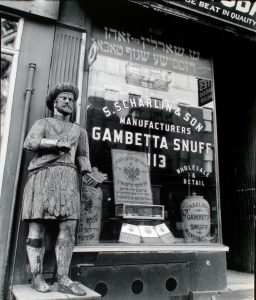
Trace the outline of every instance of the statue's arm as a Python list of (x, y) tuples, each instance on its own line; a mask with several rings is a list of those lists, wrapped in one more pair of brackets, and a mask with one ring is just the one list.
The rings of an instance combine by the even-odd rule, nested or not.
[(80, 134), (78, 146), (76, 156), (76, 160), (78, 167), (79, 171), (83, 174), (90, 172), (91, 172), (91, 167), (89, 153), (89, 145), (88, 140), (87, 133), (85, 129), (81, 128), (80, 130)]
[(57, 139), (51, 139), (45, 138), (45, 135), (46, 123), (44, 119), (40, 119), (42, 120), (38, 120), (34, 123), (27, 136), (24, 143), (24, 149), (28, 151), (37, 151), (41, 149), (50, 150), (55, 150), (57, 149), (58, 141)]

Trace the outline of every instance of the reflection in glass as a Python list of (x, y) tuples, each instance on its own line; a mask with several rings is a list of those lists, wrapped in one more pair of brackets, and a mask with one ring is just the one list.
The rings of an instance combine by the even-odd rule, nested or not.
[[(90, 144), (90, 154), (92, 164), (108, 175), (109, 180), (103, 184), (103, 196), (100, 244), (113, 243), (121, 245), (136, 244), (144, 245), (207, 244), (219, 242), (218, 229), (218, 209), (215, 162), (214, 117), (214, 109), (212, 93), (212, 71), (210, 55), (197, 53), (196, 59), (192, 54), (191, 50), (177, 47), (172, 48), (183, 50), (178, 54), (170, 50), (173, 41), (159, 41), (160, 49), (150, 43), (137, 37), (136, 42), (132, 42), (131, 33), (125, 39), (123, 31), (115, 35), (103, 33), (109, 29), (105, 28), (94, 33), (98, 40), (99, 52), (96, 60), (90, 69), (88, 95), (87, 128)], [(92, 236), (80, 227), (83, 239), (77, 242), (85, 245)], [(93, 221), (84, 219), (84, 223)]]
[(7, 54), (1, 53), (1, 101), (0, 105), (1, 109), (1, 134), (0, 147), (2, 146), (2, 142), (3, 134), (5, 126), (5, 116), (7, 100), (9, 88), (9, 83), (11, 67), (13, 56)]
[(1, 19), (1, 46), (7, 47), (10, 48), (14, 48), (15, 41), (17, 34), (18, 23), (17, 22), (5, 19)]
[(10, 80), (10, 75), (13, 58), (18, 49), (15, 49), (15, 43), (17, 35), (18, 23), (17, 21), (1, 18), (1, 93), (0, 114), (1, 112), (0, 119), (1, 123), (0, 134), (0, 150), (2, 147), (3, 135), (5, 128), (6, 108), (9, 90)]

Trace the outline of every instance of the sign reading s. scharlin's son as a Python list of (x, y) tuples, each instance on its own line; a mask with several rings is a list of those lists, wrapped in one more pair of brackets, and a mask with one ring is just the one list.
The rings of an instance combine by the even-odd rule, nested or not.
[(216, 1), (212, 0), (210, 1), (194, 0), (172, 1), (165, 0), (166, 3), (178, 6), (183, 7), (192, 11), (203, 14), (240, 27), (256, 32), (256, 2), (247, 0), (245, 1), (238, 1), (234, 0), (224, 1)]
[[(111, 25), (94, 26), (92, 34), (98, 45), (97, 58), (90, 68), (88, 90), (87, 129), (90, 146), (90, 159), (93, 166), (97, 166), (102, 172), (108, 174), (109, 182), (109, 189), (107, 198), (103, 200), (102, 218), (109, 228), (114, 227), (114, 205), (125, 203), (130, 205), (164, 207), (164, 222), (174, 236), (176, 242), (182, 240), (181, 211), (181, 204), (185, 197), (193, 193), (204, 198), (209, 204), (211, 212), (211, 230), (208, 235), (215, 237), (211, 241), (218, 241), (218, 219), (216, 164), (214, 96), (212, 92), (213, 76), (211, 56), (195, 48), (183, 45), (169, 37), (162, 38), (138, 31), (134, 32), (123, 26)], [(106, 239), (110, 237), (103, 223), (101, 237)]]

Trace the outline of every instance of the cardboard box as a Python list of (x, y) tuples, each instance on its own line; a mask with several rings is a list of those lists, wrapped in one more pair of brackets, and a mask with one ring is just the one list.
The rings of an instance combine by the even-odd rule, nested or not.
[(122, 226), (119, 238), (119, 242), (121, 242), (133, 244), (139, 244), (141, 241), (141, 235), (138, 226), (130, 224), (124, 223)]
[(154, 229), (162, 241), (162, 242), (168, 244), (172, 244), (176, 242), (175, 238), (169, 229), (166, 225), (167, 224), (164, 223), (154, 226)]
[(160, 244), (164, 243), (162, 241), (155, 230), (154, 231), (154, 227), (152, 226), (139, 225), (139, 230), (141, 235), (142, 243), (155, 244)]

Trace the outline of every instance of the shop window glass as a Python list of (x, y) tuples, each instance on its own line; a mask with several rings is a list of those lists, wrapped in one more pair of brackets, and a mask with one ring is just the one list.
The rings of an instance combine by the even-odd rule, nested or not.
[(0, 148), (2, 148), (3, 135), (5, 131), (6, 126), (6, 111), (7, 103), (10, 87), (10, 81), (12, 68), (14, 57), (18, 55), (17, 46), (15, 42), (17, 37), (18, 21), (10, 20), (2, 18), (1, 21), (1, 131)]
[(18, 23), (15, 21), (2, 18), (1, 21), (1, 46), (7, 47), (10, 48), (15, 48), (15, 42), (17, 35), (17, 33)]
[(5, 118), (6, 106), (9, 88), (9, 83), (11, 66), (13, 57), (12, 55), (2, 53), (1, 56), (1, 142), (3, 135), (5, 122)]
[[(103, 196), (102, 206), (93, 218), (83, 216), (79, 226), (78, 245), (93, 244), (103, 245), (111, 243), (117, 245), (167, 245), (194, 244), (207, 245), (220, 242), (216, 160), (214, 99), (212, 91), (213, 75), (211, 57), (197, 49), (185, 48), (170, 40), (160, 40), (138, 35), (134, 36), (132, 32), (105, 27), (94, 31), (94, 36), (98, 42), (98, 53), (96, 61), (90, 68), (89, 77), (87, 123), (87, 130), (89, 138), (91, 163), (108, 176), (108, 180), (102, 184)], [(84, 197), (84, 209), (92, 211), (94, 206), (92, 202), (89, 209)], [(94, 235), (92, 231), (99, 231), (100, 235)], [(112, 65), (111, 69), (105, 67)]]

